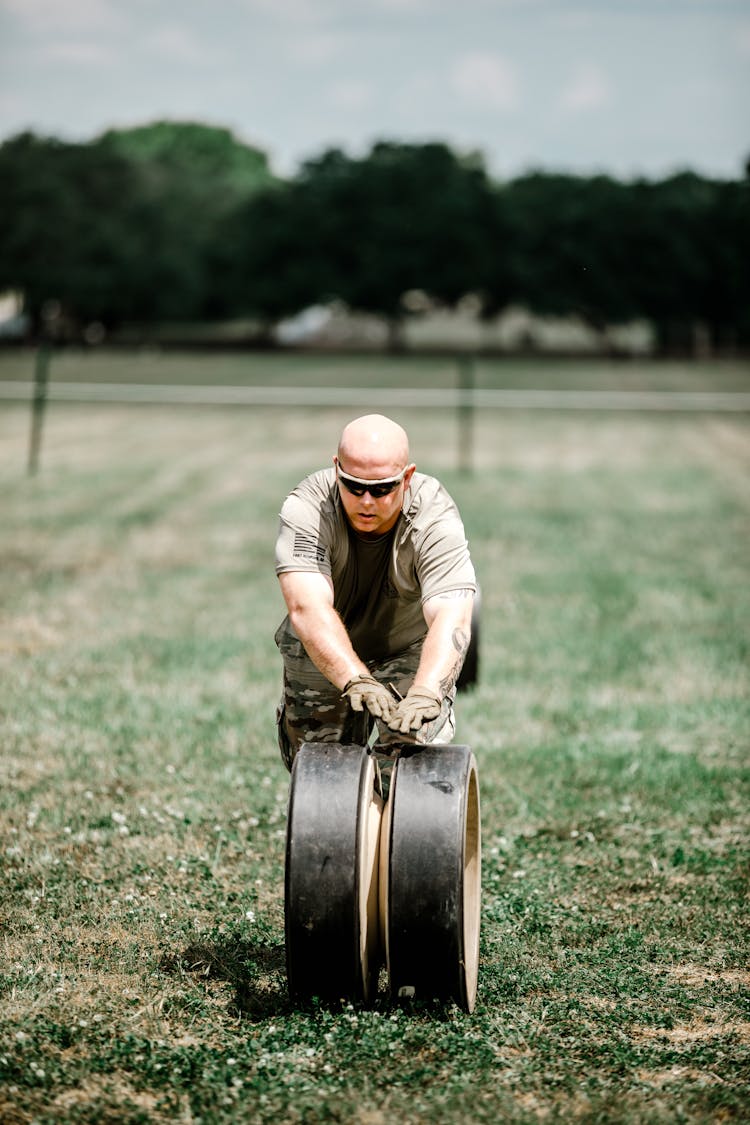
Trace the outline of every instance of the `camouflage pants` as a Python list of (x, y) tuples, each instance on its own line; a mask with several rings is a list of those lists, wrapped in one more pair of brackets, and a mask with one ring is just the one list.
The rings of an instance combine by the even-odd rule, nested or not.
[[(367, 745), (376, 726), (378, 749), (383, 749), (386, 758), (388, 744), (450, 742), (455, 732), (455, 721), (453, 711), (455, 688), (444, 701), (440, 715), (411, 736), (392, 731), (381, 721), (374, 719), (367, 711), (355, 712), (337, 688), (319, 672), (308, 656), (302, 644), (291, 631), (285, 621), (277, 631), (275, 639), (283, 660), (283, 690), (276, 717), (279, 743), (282, 758), (289, 771), (299, 747), (306, 741), (336, 742), (346, 745)], [(402, 696), (406, 694), (414, 679), (422, 648), (422, 640), (382, 662), (369, 662), (368, 667), (372, 675), (385, 685), (392, 684)]]

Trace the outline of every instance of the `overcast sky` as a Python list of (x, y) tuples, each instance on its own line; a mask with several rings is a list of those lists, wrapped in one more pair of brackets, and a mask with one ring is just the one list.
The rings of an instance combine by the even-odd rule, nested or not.
[(683, 168), (721, 177), (738, 177), (750, 152), (750, 0), (198, 0), (0, 0), (0, 140), (26, 129), (70, 140), (88, 140), (104, 130), (165, 119), (202, 121), (231, 128), (239, 138), (264, 150), (278, 174), (291, 175), (302, 161), (336, 145), (352, 156), (364, 154), (375, 140), (445, 141), (458, 151), (481, 150), (494, 176), (507, 179), (530, 168), (657, 178)]

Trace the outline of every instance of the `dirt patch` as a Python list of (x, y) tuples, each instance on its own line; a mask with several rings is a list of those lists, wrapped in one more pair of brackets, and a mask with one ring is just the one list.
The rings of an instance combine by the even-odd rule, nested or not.
[[(146, 1091), (135, 1089), (126, 1081), (115, 1078), (90, 1079), (78, 1087), (67, 1089), (58, 1094), (52, 1103), (55, 1108), (62, 1112), (96, 1106), (97, 1121), (113, 1125), (122, 1118), (122, 1111), (124, 1107), (142, 1111), (150, 1121), (156, 1122), (175, 1119), (173, 1107), (167, 1114), (159, 1111), (160, 1098)], [(178, 1119), (184, 1122), (192, 1121), (188, 1098), (185, 1094), (181, 1100), (181, 1105)]]
[(387, 1125), (387, 1120), (385, 1114), (380, 1109), (361, 1109), (357, 1114), (356, 1121), (358, 1125)]
[(658, 1089), (662, 1089), (673, 1084), (691, 1083), (703, 1086), (714, 1085), (725, 1085), (724, 1080), (719, 1076), (711, 1072), (703, 1071), (693, 1068), (678, 1066), (674, 1066), (667, 1069), (656, 1071), (641, 1070), (637, 1072), (638, 1079), (644, 1084)]
[(696, 1019), (690, 1024), (669, 1028), (635, 1027), (631, 1029), (631, 1037), (640, 1042), (666, 1041), (676, 1046), (688, 1045), (698, 1042), (705, 1042), (718, 1038), (736, 1037), (742, 1044), (750, 1044), (750, 1021), (735, 1021), (711, 1023), (701, 1019)]
[(5, 1125), (28, 1125), (32, 1120), (32, 1115), (22, 1110), (12, 1101), (0, 1094), (0, 1120)]
[(709, 984), (724, 984), (736, 989), (750, 988), (750, 971), (742, 969), (713, 970), (700, 965), (688, 964), (670, 967), (667, 971), (668, 975), (675, 978), (683, 984), (693, 987), (702, 987)]
[(550, 1115), (550, 1109), (535, 1095), (531, 1093), (521, 1093), (516, 1096), (515, 1100), (520, 1109), (526, 1113), (531, 1114), (538, 1120), (546, 1120)]
[(35, 616), (26, 614), (9, 620), (0, 632), (0, 652), (6, 652), (15, 655), (31, 655), (42, 650), (58, 647), (63, 643), (63, 637), (59, 629)]

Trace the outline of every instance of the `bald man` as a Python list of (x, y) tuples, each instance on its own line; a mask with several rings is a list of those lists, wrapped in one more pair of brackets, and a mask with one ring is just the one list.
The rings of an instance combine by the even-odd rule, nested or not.
[(400, 425), (385, 416), (374, 414), (355, 419), (343, 430), (332, 467), (309, 475), (287, 497), (282, 508), (276, 547), (276, 570), (288, 612), (275, 637), (284, 665), (283, 693), (277, 716), (280, 749), (288, 769), (304, 741), (329, 741), (365, 745), (377, 725), (377, 743), (387, 757), (389, 744), (449, 742), (455, 731), (453, 707), (457, 681), (469, 643), (476, 582), (461, 518), (452, 499), (437, 479), (417, 472), (410, 460), (408, 436)]

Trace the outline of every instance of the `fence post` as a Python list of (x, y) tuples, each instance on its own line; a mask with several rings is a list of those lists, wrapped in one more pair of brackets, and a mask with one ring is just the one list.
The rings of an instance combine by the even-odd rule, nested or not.
[(34, 385), (28, 466), (28, 474), (33, 475), (37, 472), (38, 466), (44, 415), (47, 398), (48, 377), (51, 347), (47, 339), (42, 339), (36, 352)]
[(458, 364), (458, 463), (459, 471), (470, 474), (473, 470), (474, 456), (474, 405), (473, 394), (475, 383), (474, 358), (469, 355), (459, 357)]

